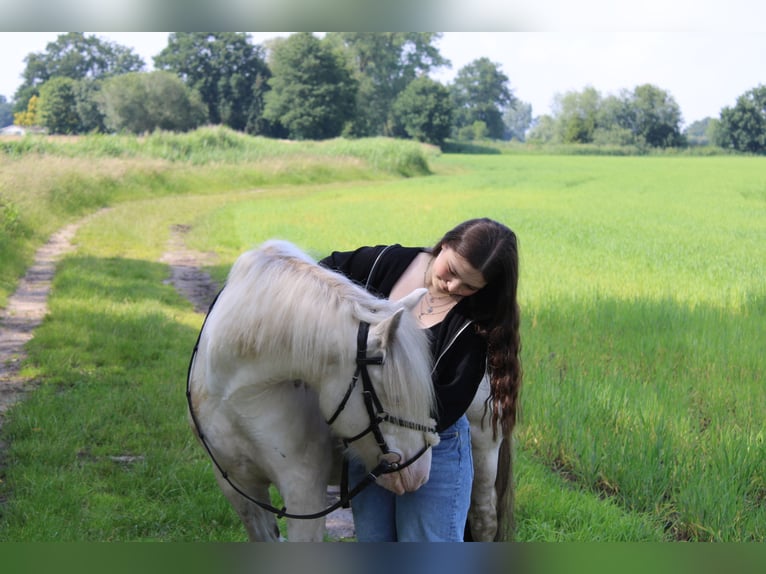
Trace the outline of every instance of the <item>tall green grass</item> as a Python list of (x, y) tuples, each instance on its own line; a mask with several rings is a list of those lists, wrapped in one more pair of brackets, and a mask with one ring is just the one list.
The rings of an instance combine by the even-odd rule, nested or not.
[[(199, 232), (189, 239), (199, 250), (216, 249), (228, 263), (243, 250), (273, 235), (294, 240), (319, 257), (330, 250), (391, 241), (428, 246), (449, 226), (468, 217), (490, 215), (508, 223), (518, 232), (521, 241), (524, 362), (527, 382), (523, 395), (523, 421), (517, 434), (520, 446), (592, 492), (615, 500), (627, 510), (652, 514), (666, 528), (668, 539), (762, 541), (766, 522), (763, 473), (766, 400), (763, 325), (766, 312), (766, 274), (760, 261), (766, 260), (764, 161), (759, 158), (580, 158), (549, 156), (447, 156), (434, 163), (436, 171), (450, 174), (416, 182), (389, 182), (346, 189), (334, 188), (291, 197), (266, 196), (211, 211), (195, 223)], [(228, 265), (216, 269), (221, 280)]]
[(744, 541), (764, 539), (763, 479), (764, 445), (764, 404), (762, 343), (763, 308), (728, 311), (706, 305), (688, 309), (670, 301), (627, 301), (589, 299), (555, 303), (535, 314), (525, 332), (525, 346), (533, 352), (525, 363), (527, 382), (525, 406), (526, 421), (518, 437), (534, 452), (591, 489), (619, 500), (625, 508), (654, 513), (665, 523), (670, 534), (679, 539)]
[(280, 141), (262, 137), (254, 137), (219, 126), (210, 126), (184, 134), (158, 131), (144, 137), (96, 134), (70, 138), (50, 138), (32, 135), (22, 138), (0, 139), (0, 154), (8, 157), (41, 156), (102, 158), (133, 158), (156, 159), (193, 165), (239, 164), (286, 159), (297, 159), (310, 163), (318, 161), (335, 161), (339, 158), (353, 158), (383, 173), (394, 173), (405, 176), (423, 175), (429, 172), (428, 157), (438, 155), (439, 149), (411, 141), (374, 138), (355, 140), (337, 139), (322, 141)]

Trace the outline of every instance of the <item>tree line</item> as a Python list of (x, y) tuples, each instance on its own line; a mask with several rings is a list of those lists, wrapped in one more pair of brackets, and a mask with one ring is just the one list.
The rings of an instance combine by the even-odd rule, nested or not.
[(154, 58), (154, 72), (145, 72), (145, 62), (130, 49), (83, 33), (63, 33), (42, 52), (26, 55), (22, 82), (10, 103), (0, 96), (0, 125), (40, 126), (55, 134), (128, 132), (140, 134), (155, 130), (188, 131), (206, 123), (223, 125), (249, 134), (291, 139), (317, 139), (382, 136), (413, 139), (441, 146), (447, 138), (533, 141), (544, 143), (584, 143), (664, 148), (706, 143), (749, 153), (766, 153), (766, 86), (760, 86), (739, 97), (735, 106), (721, 110), (720, 119), (709, 118), (681, 132), (682, 112), (670, 93), (649, 83), (605, 98), (593, 87), (555, 96), (552, 114), (533, 119), (531, 105), (516, 98), (500, 65), (482, 57), (459, 69), (453, 81), (445, 85), (431, 78), (433, 72), (450, 64), (435, 45), (442, 34), (417, 32), (366, 33), (333, 32), (319, 38), (310, 33), (297, 33), (255, 45), (247, 33), (171, 33), (166, 47)]

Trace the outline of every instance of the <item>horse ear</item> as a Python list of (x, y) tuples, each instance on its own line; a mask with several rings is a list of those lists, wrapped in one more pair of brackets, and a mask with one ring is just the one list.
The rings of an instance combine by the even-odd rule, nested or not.
[(389, 347), (395, 336), (396, 331), (398, 328), (405, 309), (404, 308), (400, 308), (390, 316), (374, 326), (371, 331), (371, 340), (378, 342), (381, 350), (384, 350)]
[(410, 312), (418, 304), (427, 291), (425, 288), (418, 288), (408, 295), (398, 300), (397, 304), (402, 305), (392, 315), (374, 326), (371, 331), (371, 337), (373, 341), (379, 342), (380, 348), (384, 350), (390, 346), (405, 310)]
[(406, 309), (410, 311), (415, 308), (425, 294), (428, 290), (425, 288), (418, 288), (413, 291), (408, 295), (398, 300), (397, 303), (402, 305)]

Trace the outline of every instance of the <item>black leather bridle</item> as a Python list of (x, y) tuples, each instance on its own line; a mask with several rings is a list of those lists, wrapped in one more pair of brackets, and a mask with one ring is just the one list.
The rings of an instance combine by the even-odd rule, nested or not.
[[(216, 296), (203, 323), (192, 353), (188, 368), (186, 396), (190, 415), (199, 439), (222, 477), (233, 489), (247, 500), (280, 517), (295, 519), (315, 519), (323, 517), (341, 507), (348, 507), (351, 500), (381, 475), (399, 471), (414, 463), (431, 447), (427, 441), (423, 448), (410, 459), (404, 462), (387, 460), (383, 457), (378, 464), (352, 489), (348, 491), (346, 460), (344, 464), (340, 499), (332, 505), (319, 512), (310, 514), (295, 514), (287, 512), (286, 507), (279, 508), (253, 498), (232, 481), (227, 472), (216, 459), (201, 428), (193, 408), (191, 390), (191, 374), (206, 321), (218, 297)], [(391, 452), (380, 429), (380, 423), (387, 422), (410, 429), (436, 434), (436, 428), (404, 420), (386, 413), (372, 384), (367, 365), (382, 365), (384, 360), (382, 356), (367, 357), (367, 336), (370, 323), (360, 322), (357, 335), (357, 348), (356, 369), (348, 388), (341, 402), (327, 422), (331, 426), (346, 406), (360, 376), (362, 380), (362, 392), (370, 423), (364, 431), (352, 437), (342, 439), (345, 446), (372, 432), (380, 451), (385, 455)]]
[[(387, 454), (391, 452), (380, 429), (380, 423), (387, 422), (409, 429), (432, 433), (436, 433), (436, 428), (405, 420), (391, 415), (385, 411), (379, 398), (372, 384), (367, 365), (381, 365), (385, 361), (382, 356), (367, 357), (367, 337), (370, 323), (360, 322), (357, 335), (357, 346), (356, 369), (345, 395), (333, 414), (327, 421), (328, 425), (332, 425), (345, 407), (360, 377), (362, 378), (362, 394), (370, 422), (367, 428), (355, 436), (343, 439), (344, 446), (346, 446), (372, 432), (378, 446), (383, 454)], [(427, 443), (414, 457), (404, 463), (390, 462), (384, 469), (383, 474), (400, 470), (416, 461), (429, 447)]]

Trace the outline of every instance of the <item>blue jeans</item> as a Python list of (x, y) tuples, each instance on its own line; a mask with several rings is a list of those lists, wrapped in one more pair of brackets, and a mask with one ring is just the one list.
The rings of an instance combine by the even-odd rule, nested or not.
[[(352, 500), (351, 505), (358, 542), (388, 542), (392, 541), (433, 542), (439, 541), (452, 542), (463, 541), (464, 529), (469, 508), (473, 475), (473, 467), (470, 438), (470, 429), (467, 419), (464, 415), (453, 425), (440, 433), (440, 443), (432, 449), (432, 465), (428, 482), (414, 492), (397, 495), (375, 484), (370, 485)], [(352, 459), (349, 466), (349, 481), (351, 487), (359, 483), (366, 474), (362, 465)]]

